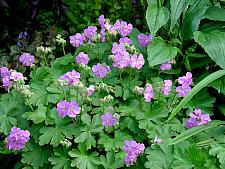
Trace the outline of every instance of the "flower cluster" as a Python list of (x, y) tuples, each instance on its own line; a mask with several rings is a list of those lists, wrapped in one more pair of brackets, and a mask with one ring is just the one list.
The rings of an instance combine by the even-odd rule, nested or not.
[(74, 118), (79, 114), (81, 109), (80, 108), (76, 102), (75, 101), (71, 101), (69, 102), (65, 100), (58, 102), (57, 105), (57, 111), (60, 117), (64, 118), (66, 116), (72, 117)]
[(148, 46), (153, 37), (151, 36), (153, 35), (148, 34), (150, 35), (146, 35), (142, 33), (137, 36), (137, 37), (139, 45), (144, 48), (144, 47)]
[(190, 86), (192, 83), (192, 75), (189, 71), (188, 73), (187, 71), (186, 76), (183, 76), (178, 78), (178, 83), (181, 85), (176, 88), (176, 92), (177, 92), (179, 97), (184, 97), (191, 91), (191, 87)]
[(11, 86), (12, 88), (13, 82), (16, 82), (24, 79), (23, 74), (19, 72), (17, 72), (14, 70), (9, 71), (7, 67), (3, 67), (1, 68), (0, 69), (0, 73), (2, 80), (3, 88), (4, 86), (5, 90), (9, 90), (10, 88)]
[(80, 73), (75, 71), (76, 70), (71, 70), (73, 71), (68, 72), (60, 77), (59, 80), (65, 81), (66, 82), (68, 86), (72, 86), (78, 83), (79, 81), (80, 83)]
[(116, 125), (117, 121), (118, 123), (118, 119), (113, 117), (113, 115), (111, 113), (107, 112), (103, 115), (101, 115), (102, 125), (105, 126), (109, 126), (107, 127), (112, 126)]
[(151, 84), (146, 84), (146, 87), (144, 93), (144, 98), (146, 102), (150, 102), (153, 97), (154, 99), (153, 89)]
[(26, 67), (31, 66), (32, 63), (33, 65), (35, 60), (34, 56), (29, 53), (24, 53), (19, 57), (19, 61), (24, 65), (22, 66), (28, 66)]
[(26, 31), (24, 32), (19, 33), (18, 38), (18, 40), (17, 44), (19, 52), (20, 51), (26, 51), (27, 46), (28, 42), (28, 34)]
[(77, 48), (78, 47), (84, 43), (85, 41), (85, 36), (83, 34), (77, 33), (74, 35), (69, 37), (71, 45)]
[(163, 94), (167, 96), (168, 95), (169, 95), (171, 90), (172, 82), (171, 80), (164, 80), (164, 82), (163, 86), (161, 90)]
[(174, 62), (170, 61), (168, 61), (166, 62), (162, 64), (161, 63), (160, 69), (163, 70), (170, 70), (172, 67), (172, 63)]
[(128, 39), (121, 41), (125, 43), (121, 43), (121, 42), (119, 44), (115, 43), (113, 43), (113, 46), (111, 51), (113, 54), (112, 58), (113, 60), (113, 67), (116, 67), (120, 69), (130, 66), (130, 67), (138, 69), (141, 69), (145, 62), (143, 55), (141, 54), (138, 55), (134, 53), (134, 54), (130, 56), (130, 55), (127, 51), (125, 47), (125, 44), (127, 43), (128, 45), (129, 41), (129, 37)]
[(9, 136), (6, 139), (6, 147), (11, 150), (20, 150), (24, 148), (25, 147), (25, 143), (29, 141), (30, 139), (30, 134), (28, 130), (21, 130), (21, 129), (14, 126), (14, 127), (11, 128)]
[(95, 75), (96, 76), (100, 78), (104, 78), (108, 72), (109, 73), (111, 71), (109, 66), (106, 66), (99, 63), (95, 64), (97, 65), (93, 65), (92, 70), (92, 71)]
[(90, 59), (89, 59), (88, 55), (82, 52), (80, 52), (76, 57), (76, 62), (79, 64), (87, 65)]
[(137, 143), (137, 142), (133, 140), (129, 141), (130, 140), (125, 140), (123, 150), (125, 151), (126, 155), (125, 159), (124, 160), (125, 164), (128, 166), (132, 165), (136, 162), (137, 158), (140, 154), (144, 153), (145, 147), (143, 143)]
[(95, 26), (90, 26), (85, 29), (84, 30), (84, 34), (87, 38), (89, 43), (90, 43), (92, 38), (97, 34), (97, 27)]
[(190, 113), (190, 117), (186, 122), (185, 126), (187, 127), (185, 128), (191, 128), (197, 126), (206, 124), (210, 122), (211, 120), (209, 114), (203, 114), (201, 110), (202, 109), (195, 109), (194, 112)]

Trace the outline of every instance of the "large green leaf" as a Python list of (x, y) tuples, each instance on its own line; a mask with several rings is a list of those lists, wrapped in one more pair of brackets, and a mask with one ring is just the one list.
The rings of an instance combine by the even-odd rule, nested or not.
[(170, 31), (172, 30), (177, 22), (177, 21), (179, 18), (181, 14), (185, 9), (190, 2), (192, 0), (170, 0), (171, 11), (170, 18)]
[(147, 50), (148, 52), (148, 62), (151, 67), (161, 64), (172, 59), (177, 55), (178, 49), (179, 48), (173, 47), (171, 46), (166, 44), (166, 43), (162, 38), (158, 37), (159, 38), (154, 38), (150, 45), (149, 45)]
[(26, 120), (31, 120), (36, 124), (43, 122), (46, 118), (46, 114), (47, 108), (48, 107), (40, 106), (33, 112), (25, 112), (23, 116), (24, 117), (28, 119)]
[(163, 7), (158, 7), (154, 5), (150, 6), (149, 6), (146, 12), (146, 17), (148, 26), (150, 30), (150, 33), (153, 35), (155, 35), (158, 30), (164, 25), (165, 25), (169, 18), (169, 10), (167, 8)]
[(194, 37), (195, 41), (201, 45), (213, 61), (215, 61), (217, 65), (218, 65), (222, 68), (225, 69), (225, 45), (224, 47), (225, 41), (225, 32), (217, 32), (205, 33), (197, 31), (197, 32), (194, 33)]
[(187, 11), (185, 14), (185, 16), (182, 25), (180, 35), (183, 40), (184, 41), (185, 41), (192, 38), (193, 37), (193, 33), (198, 30), (200, 22), (203, 17), (204, 14), (207, 9), (207, 1), (205, 0), (197, 0), (197, 2), (192, 4), (192, 5)]
[(225, 16), (224, 18), (225, 14), (225, 9), (221, 8), (217, 6), (213, 6), (209, 7), (206, 11), (204, 15), (204, 19), (205, 18), (216, 21), (225, 21)]

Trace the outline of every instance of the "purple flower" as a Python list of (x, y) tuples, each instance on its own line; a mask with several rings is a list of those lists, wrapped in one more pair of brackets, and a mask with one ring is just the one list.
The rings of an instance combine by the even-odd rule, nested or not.
[(144, 47), (148, 46), (151, 40), (152, 40), (152, 36), (149, 34), (150, 35), (146, 35), (142, 33), (138, 35), (137, 38), (140, 46), (144, 48)]
[(91, 96), (95, 90), (95, 89), (94, 85), (90, 85), (87, 89), (86, 87), (86, 90), (88, 94), (88, 96)]
[(125, 21), (122, 21), (120, 25), (120, 30), (119, 28), (120, 33), (123, 37), (129, 35), (131, 32), (133, 28), (132, 24), (129, 23), (128, 25)]
[(99, 24), (101, 28), (104, 28), (104, 22), (105, 18), (104, 20), (104, 15), (100, 15), (98, 19)]
[(110, 29), (105, 28), (109, 31), (112, 32), (116, 31), (120, 29), (121, 24), (119, 20), (116, 20), (116, 21), (114, 25), (110, 27)]
[(178, 93), (178, 97), (184, 97), (191, 91), (191, 87), (187, 85), (184, 85), (176, 87), (176, 92)]
[(6, 139), (6, 143), (7, 143), (6, 147), (11, 150), (20, 150), (24, 148), (25, 147), (25, 143), (29, 141), (30, 139), (30, 134), (28, 130), (21, 130), (21, 129), (14, 126), (14, 127), (11, 128), (9, 136)]
[(119, 42), (123, 44), (127, 44), (126, 43), (130, 45), (132, 44), (132, 40), (130, 38), (126, 37), (123, 37), (119, 39)]
[(114, 55), (118, 55), (116, 54), (120, 55), (124, 55), (124, 53), (127, 53), (126, 48), (125, 50), (124, 44), (120, 43), (121, 44), (113, 43), (113, 46), (111, 51)]
[(130, 140), (125, 140), (124, 143), (123, 151), (124, 150), (126, 154), (126, 156), (124, 160), (125, 164), (128, 166), (132, 165), (136, 162), (137, 158), (140, 154), (144, 153), (145, 148), (144, 144), (140, 143), (137, 143), (137, 142), (133, 140), (129, 141)]
[(64, 100), (57, 103), (57, 111), (60, 117), (64, 118), (67, 114), (69, 105), (69, 102), (68, 102)]
[(141, 69), (145, 62), (144, 58), (142, 54), (139, 54), (138, 56), (135, 54), (131, 56), (130, 64), (132, 68)]
[(178, 79), (178, 83), (182, 85), (191, 85), (192, 83), (192, 75), (189, 71), (188, 73), (187, 71), (186, 76), (179, 77)]
[(10, 79), (14, 81), (18, 81), (24, 78), (22, 73), (18, 73), (20, 72), (13, 71), (12, 73), (11, 71)]
[(171, 80), (164, 80), (164, 84), (161, 91), (162, 91), (163, 94), (167, 96), (168, 95), (169, 95), (171, 90), (172, 82)]
[(68, 84), (68, 86), (71, 86), (78, 83), (79, 81), (80, 83), (80, 73), (75, 71), (75, 70), (70, 71), (72, 72), (68, 72), (60, 77), (60, 80), (66, 81)]
[(117, 119), (113, 117), (111, 113), (108, 112), (103, 115), (101, 115), (102, 125), (105, 126), (112, 126), (116, 125), (117, 121)]
[(172, 61), (168, 61), (166, 62), (162, 64), (161, 63), (160, 69), (163, 70), (170, 70), (172, 67)]
[(190, 117), (186, 122), (185, 124), (186, 128), (191, 128), (197, 126), (206, 124), (210, 122), (211, 120), (209, 114), (202, 114), (202, 111), (199, 109), (195, 109), (194, 112), (190, 113)]
[(19, 61), (24, 65), (22, 66), (29, 66), (34, 63), (35, 58), (34, 57), (34, 56), (29, 53), (24, 53), (19, 57)]
[(10, 73), (7, 67), (1, 67), (0, 70), (0, 74), (1, 78), (4, 78), (6, 76), (10, 76)]
[(129, 66), (130, 64), (130, 58), (129, 53), (125, 51), (122, 55), (118, 54), (114, 55), (113, 58), (113, 67), (116, 67), (121, 69)]
[(88, 55), (82, 52), (80, 52), (76, 57), (76, 62), (79, 64), (87, 65), (90, 59), (89, 59)]
[(69, 102), (65, 100), (62, 100), (64, 101), (59, 101), (61, 102), (57, 103), (57, 111), (60, 117), (65, 118), (63, 117), (67, 116), (75, 118), (80, 112), (80, 107), (78, 107), (78, 104), (74, 101)]
[(5, 90), (9, 90), (9, 89), (12, 85), (12, 81), (10, 81), (10, 76), (6, 76), (2, 78), (3, 88), (4, 86)]
[(153, 145), (162, 143), (163, 142), (162, 139), (161, 139), (156, 136), (155, 137), (153, 141)]
[(69, 101), (69, 105), (67, 113), (68, 116), (71, 117), (75, 118), (80, 112), (80, 107), (78, 107), (78, 105), (75, 101), (71, 101), (70, 103)]
[(145, 92), (144, 93), (144, 97), (146, 102), (150, 102), (151, 100), (154, 96), (152, 86), (151, 84), (146, 84)]
[(68, 37), (70, 38), (70, 42), (72, 46), (77, 47), (78, 47), (83, 44), (85, 40), (85, 36), (79, 33), (76, 33), (75, 35)]
[(104, 78), (106, 75), (110, 70), (108, 66), (103, 66), (103, 65), (99, 63), (98, 62), (96, 66), (95, 64), (92, 68), (92, 71), (95, 75), (96, 76), (100, 78)]
[(84, 35), (89, 39), (89, 43), (90, 43), (93, 36), (96, 35), (97, 31), (97, 27), (95, 26), (90, 26), (84, 30)]

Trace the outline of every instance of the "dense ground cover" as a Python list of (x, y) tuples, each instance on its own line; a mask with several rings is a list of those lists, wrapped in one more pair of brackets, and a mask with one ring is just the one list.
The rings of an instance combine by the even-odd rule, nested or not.
[(51, 40), (53, 45), (30, 43), (28, 32), (21, 32), (18, 37), (16, 53), (17, 61), (14, 66), (1, 66), (0, 71), (2, 90), (0, 101), (0, 159), (2, 168), (45, 169), (66, 169), (75, 168), (84, 169), (107, 168), (111, 169), (115, 168), (186, 169), (221, 169), (225, 168), (225, 123), (224, 119), (225, 111), (224, 103), (225, 99), (225, 34), (224, 3), (219, 1), (193, 0), (163, 1), (149, 0), (146, 18), (149, 33), (143, 33), (129, 22), (119, 19), (111, 20), (100, 14), (95, 24), (88, 25), (83, 30), (73, 33), (66, 39), (63, 34), (53, 36)]

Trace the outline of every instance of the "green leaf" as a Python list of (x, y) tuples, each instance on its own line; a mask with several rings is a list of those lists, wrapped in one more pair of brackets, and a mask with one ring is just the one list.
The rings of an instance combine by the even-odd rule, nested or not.
[(48, 87), (46, 87), (47, 93), (48, 91), (48, 98), (47, 96), (48, 102), (52, 103), (56, 104), (55, 103), (59, 102), (59, 101), (64, 99), (65, 95), (64, 92), (65, 92), (62, 86), (61, 87), (59, 83), (54, 83), (52, 84)]
[[(76, 158), (72, 161), (71, 165), (72, 167), (76, 167), (75, 166), (80, 169), (98, 169), (98, 165), (101, 163), (97, 152), (92, 152), (91, 154), (87, 154), (87, 152), (86, 152), (79, 147), (79, 150), (74, 149), (68, 153), (71, 157)], [(87, 148), (82, 148), (85, 149)]]
[(28, 143), (25, 149), (25, 152), (22, 153), (22, 157), (21, 162), (24, 163), (25, 163), (32, 166), (33, 168), (34, 169), (38, 169), (43, 167), (43, 165), (48, 163), (49, 151), (48, 149), (44, 148), (41, 147), (33, 143)]
[(194, 38), (196, 42), (200, 44), (207, 53), (212, 60), (218, 65), (222, 68), (225, 69), (225, 45), (224, 47), (225, 41), (225, 32), (215, 32), (207, 33), (199, 32), (199, 31), (194, 33)]
[(225, 9), (221, 8), (217, 6), (210, 6), (206, 11), (204, 15), (204, 18), (206, 18), (210, 20), (217, 21), (225, 21), (225, 16), (224, 18), (225, 14)]
[(171, 46), (166, 44), (164, 40), (162, 38), (158, 37), (159, 38), (154, 38), (150, 45), (149, 45), (147, 50), (148, 54), (148, 62), (150, 66), (151, 67), (161, 64), (172, 59), (177, 55), (178, 49), (179, 48), (173, 47)]
[(103, 126), (99, 124), (101, 123), (100, 120), (99, 115), (95, 115), (92, 119), (91, 123), (88, 124), (84, 127), (80, 129), (82, 131), (81, 134), (80, 134), (75, 138), (75, 142), (78, 143), (85, 143), (85, 144), (87, 147), (87, 149), (91, 149), (92, 145), (94, 147), (96, 146), (96, 142), (94, 134), (102, 132), (103, 128)]
[(31, 120), (36, 124), (41, 123), (46, 119), (46, 115), (47, 107), (41, 106), (40, 106), (33, 112), (25, 112), (23, 116), (25, 118), (27, 118), (27, 120)]
[(185, 41), (190, 39), (193, 38), (193, 33), (198, 30), (199, 25), (201, 20), (202, 19), (204, 14), (207, 9), (207, 1), (205, 0), (197, 0), (197, 2), (192, 4), (192, 5), (187, 11), (185, 14), (181, 29), (180, 35), (182, 40)]
[(177, 22), (177, 21), (179, 18), (181, 14), (185, 9), (187, 7), (191, 0), (170, 0), (171, 11), (170, 18), (170, 31), (172, 31), (172, 30)]
[(225, 76), (222, 77), (214, 81), (208, 85), (208, 86), (212, 87), (218, 91), (218, 92), (223, 94), (224, 96), (225, 94)]
[(197, 93), (203, 88), (215, 80), (225, 75), (225, 70), (220, 70), (218, 71), (213, 73), (209, 75), (197, 84), (182, 100), (172, 112), (167, 121), (171, 120), (184, 106), (185, 105), (193, 98), (196, 93)]
[(31, 77), (33, 81), (41, 81), (46, 78), (49, 73), (49, 68), (44, 66), (42, 67), (40, 67), (35, 70), (32, 71), (30, 75), (30, 77)]
[(106, 169), (115, 169), (120, 168), (124, 166), (124, 162), (122, 158), (117, 158), (115, 157), (115, 153), (112, 151), (108, 152), (107, 151), (106, 157), (102, 155), (100, 156), (101, 164)]
[(55, 109), (53, 109), (51, 113), (51, 117), (55, 120), (55, 125), (51, 127), (49, 127), (45, 126), (40, 129), (40, 133), (42, 134), (39, 138), (39, 145), (42, 145), (50, 143), (54, 147), (58, 146), (59, 145), (61, 140), (66, 139), (64, 138), (72, 139), (72, 138), (75, 133), (76, 128), (75, 128), (74, 124), (71, 124), (71, 119), (67, 118), (62, 119), (62, 118), (59, 117)]
[(164, 25), (165, 25), (169, 18), (169, 10), (167, 8), (163, 7), (158, 7), (154, 5), (150, 6), (149, 6), (146, 12), (146, 18), (148, 26), (150, 30), (150, 33), (153, 35), (155, 35), (158, 30)]
[(205, 130), (210, 129), (216, 127), (220, 125), (225, 125), (225, 121), (213, 120), (215, 121), (213, 121), (206, 125), (198, 126), (194, 127), (183, 132), (171, 141), (170, 144), (171, 145), (179, 143), (197, 134)]
[(60, 148), (55, 148), (54, 151), (54, 156), (48, 158), (48, 159), (54, 167), (51, 169), (71, 169), (71, 161), (68, 155), (68, 152), (66, 152)]

